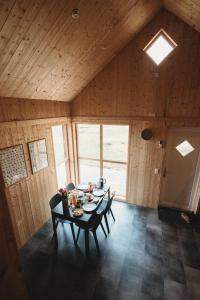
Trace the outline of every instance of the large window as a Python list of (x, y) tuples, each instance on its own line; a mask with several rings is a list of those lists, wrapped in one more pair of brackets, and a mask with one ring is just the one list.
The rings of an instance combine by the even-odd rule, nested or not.
[(68, 154), (66, 150), (67, 146), (66, 131), (66, 127), (61, 125), (57, 125), (59, 126), (53, 126), (52, 129), (53, 144), (54, 150), (55, 163), (56, 167), (57, 183), (58, 188), (60, 188), (66, 186), (67, 182), (67, 168), (68, 158)]
[(82, 182), (89, 183), (87, 182), (91, 181), (95, 182), (100, 176), (100, 126), (98, 125), (92, 125), (80, 124), (77, 126), (78, 140), (78, 145), (79, 167), (79, 180)]
[(82, 124), (78, 124), (77, 127), (78, 149), (79, 181), (83, 183), (88, 183), (89, 181), (96, 182), (100, 176), (103, 176), (112, 187), (112, 190), (116, 192), (118, 196), (126, 196), (126, 178), (127, 170), (128, 148), (128, 144), (129, 126), (125, 125), (104, 125)]

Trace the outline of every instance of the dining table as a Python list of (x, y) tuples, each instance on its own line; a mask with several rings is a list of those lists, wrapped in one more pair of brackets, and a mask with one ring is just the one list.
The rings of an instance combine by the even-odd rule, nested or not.
[[(74, 208), (70, 205), (69, 204), (67, 210), (68, 211), (64, 210), (62, 201), (57, 204), (52, 210), (51, 208), (51, 213), (53, 226), (54, 236), (56, 248), (58, 245), (57, 228), (56, 223), (56, 219), (60, 219), (69, 221), (74, 223), (78, 225), (80, 224), (86, 225), (85, 228), (88, 228), (88, 229), (85, 229), (85, 250), (86, 256), (89, 256), (89, 230), (89, 226), (87, 226), (89, 223), (91, 219), (93, 214), (95, 214), (100, 207), (106, 195), (107, 195), (109, 200), (110, 196), (110, 187), (109, 185), (105, 185), (100, 189), (103, 190), (102, 195), (97, 197), (94, 197), (94, 200), (89, 202), (90, 203), (94, 202), (96, 205), (94, 210), (90, 212), (86, 211), (83, 210), (83, 215), (78, 217), (74, 215)], [(99, 191), (96, 189), (92, 191)]]

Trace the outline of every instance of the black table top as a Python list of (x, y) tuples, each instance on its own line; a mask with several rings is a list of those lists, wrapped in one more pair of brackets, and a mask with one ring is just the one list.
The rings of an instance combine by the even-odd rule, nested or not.
[[(95, 211), (89, 213), (84, 212), (82, 216), (80, 217), (76, 217), (73, 215), (73, 211), (71, 207), (69, 206), (68, 212), (64, 213), (63, 210), (62, 200), (60, 203), (51, 210), (52, 214), (52, 216), (60, 218), (66, 220), (68, 220), (72, 222), (84, 222), (84, 223), (89, 221), (92, 215)], [(97, 204), (97, 208), (95, 209), (99, 208), (105, 196), (109, 191), (111, 186), (105, 185), (103, 189), (104, 189), (105, 192), (103, 196), (101, 197), (99, 197), (99, 201)]]

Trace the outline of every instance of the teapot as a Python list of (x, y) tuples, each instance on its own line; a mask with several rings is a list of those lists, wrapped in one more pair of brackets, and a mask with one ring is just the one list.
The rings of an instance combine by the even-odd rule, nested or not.
[(106, 185), (106, 179), (102, 177), (100, 177), (98, 182), (98, 186), (99, 188), (103, 188), (104, 186), (105, 183)]

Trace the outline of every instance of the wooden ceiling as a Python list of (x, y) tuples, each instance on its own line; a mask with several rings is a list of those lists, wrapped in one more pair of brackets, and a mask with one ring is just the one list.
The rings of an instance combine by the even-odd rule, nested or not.
[[(154, 0), (152, 1), (142, 0), (40, 0), (5, 0), (0, 2), (0, 96), (36, 99), (47, 99), (68, 101), (78, 94), (129, 40), (149, 22), (161, 8), (160, 0)], [(72, 19), (71, 14), (74, 8), (78, 8), (80, 12), (80, 19)]]
[(163, 3), (164, 1), (165, 8), (180, 18), (191, 26), (195, 29), (200, 32), (200, 1), (198, 0), (164, 0)]
[[(36, 0), (0, 0), (0, 96), (7, 97), (69, 101), (74, 98), (119, 51), (150, 21), (156, 16), (163, 6), (161, 0)], [(198, 0), (164, 0), (166, 8), (200, 31), (200, 5)], [(79, 8), (80, 16), (77, 20), (71, 17), (73, 8)]]

